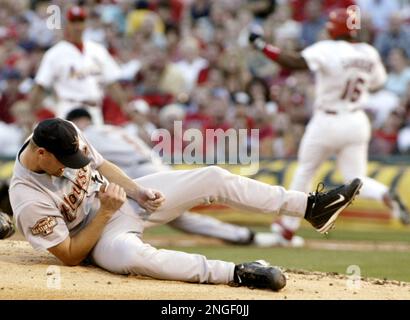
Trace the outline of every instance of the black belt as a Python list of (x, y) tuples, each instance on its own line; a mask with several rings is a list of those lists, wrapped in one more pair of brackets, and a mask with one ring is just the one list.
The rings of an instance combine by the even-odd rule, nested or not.
[(137, 163), (137, 165), (141, 165), (146, 164), (151, 162), (151, 159), (141, 159), (143, 160), (138, 160)]
[[(344, 112), (340, 112), (329, 110), (323, 110), (324, 113), (332, 115), (337, 115), (341, 113), (345, 113)], [(356, 108), (350, 111), (347, 111), (351, 113), (361, 110), (361, 108)]]

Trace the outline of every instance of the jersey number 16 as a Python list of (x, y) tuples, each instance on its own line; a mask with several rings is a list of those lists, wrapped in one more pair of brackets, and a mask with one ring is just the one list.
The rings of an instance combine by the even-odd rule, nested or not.
[(360, 97), (363, 91), (363, 86), (365, 82), (363, 78), (357, 77), (359, 78), (350, 78), (347, 82), (344, 89), (343, 93), (341, 97), (342, 100), (347, 100), (353, 103), (357, 101)]

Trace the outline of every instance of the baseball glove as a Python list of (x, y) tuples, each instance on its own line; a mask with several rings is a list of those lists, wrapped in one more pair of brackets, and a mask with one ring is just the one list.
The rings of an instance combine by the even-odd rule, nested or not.
[(12, 219), (6, 214), (2, 212), (0, 212), (0, 239), (5, 239), (11, 236), (15, 233), (15, 228)]

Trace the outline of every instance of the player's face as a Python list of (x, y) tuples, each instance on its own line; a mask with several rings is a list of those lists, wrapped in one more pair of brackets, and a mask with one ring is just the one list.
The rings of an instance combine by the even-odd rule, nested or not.
[(85, 29), (86, 25), (85, 20), (79, 20), (75, 21), (72, 21), (67, 24), (67, 28), (70, 35), (74, 37), (78, 37), (81, 38), (82, 34)]
[(63, 175), (65, 166), (60, 162), (57, 159), (53, 154), (43, 149), (44, 150), (40, 155), (39, 160), (39, 164), (42, 170), (46, 172), (48, 174), (53, 176), (60, 177)]

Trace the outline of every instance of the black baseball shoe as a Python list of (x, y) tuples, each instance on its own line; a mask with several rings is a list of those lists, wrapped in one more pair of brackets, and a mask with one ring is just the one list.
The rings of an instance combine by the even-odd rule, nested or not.
[(394, 216), (399, 218), (399, 219), (403, 225), (409, 225), (410, 223), (410, 215), (409, 211), (400, 198), (398, 194), (394, 192), (390, 192), (390, 193), (392, 200), (393, 210), (393, 214)]
[(324, 187), (323, 183), (319, 183), (315, 192), (310, 194), (308, 198), (308, 202), (306, 212), (304, 218), (311, 223), (316, 230), (321, 233), (327, 233), (334, 225), (335, 221), (340, 213), (352, 202), (362, 186), (362, 181), (356, 177), (350, 184), (343, 185), (327, 192), (321, 192)]
[(270, 289), (274, 291), (278, 291), (283, 288), (286, 284), (286, 279), (284, 275), (281, 270), (275, 267), (271, 266), (266, 262), (262, 260), (252, 262), (239, 264), (235, 266), (234, 276), (234, 280), (229, 284), (232, 286), (246, 286), (252, 288), (266, 288)]

